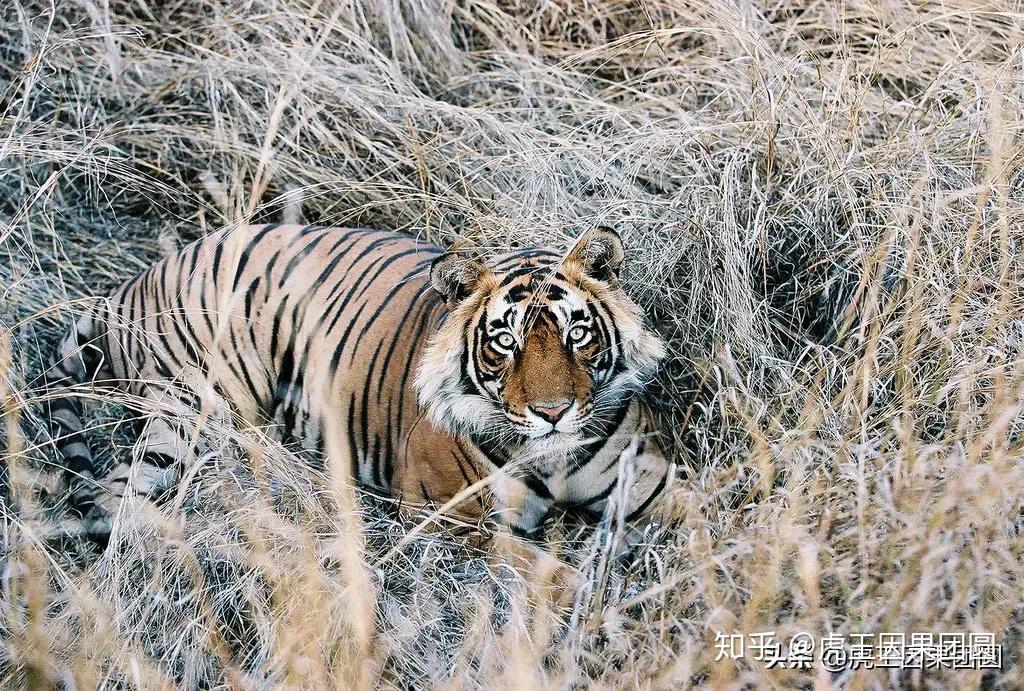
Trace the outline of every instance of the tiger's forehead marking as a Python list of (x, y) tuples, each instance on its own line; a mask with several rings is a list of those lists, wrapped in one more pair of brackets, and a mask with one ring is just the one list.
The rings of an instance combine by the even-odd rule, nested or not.
[(489, 266), (499, 280), (499, 291), (509, 289), (513, 296), (513, 302), (522, 298), (521, 291), (535, 292), (540, 285), (552, 279), (565, 281), (566, 277), (559, 268), (564, 258), (558, 253), (550, 250), (537, 248), (529, 248), (498, 256)]
[(557, 322), (567, 322), (578, 314), (586, 314), (586, 298), (575, 291), (571, 280), (561, 270), (563, 255), (550, 250), (535, 248), (529, 248), (499, 256), (490, 265), (498, 280), (498, 287), (487, 306), (488, 322), (493, 328), (515, 328), (522, 325), (538, 309), (553, 312)]

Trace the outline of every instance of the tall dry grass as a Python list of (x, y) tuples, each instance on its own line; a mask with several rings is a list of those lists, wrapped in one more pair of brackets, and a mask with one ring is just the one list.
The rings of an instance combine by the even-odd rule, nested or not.
[[(0, 686), (274, 687), (427, 686), (852, 687), (1020, 687), (1024, 613), (1023, 294), (1022, 287), (1024, 20), (1018, 2), (642, 2), (554, 0), (546, 3), (288, 0), (11, 2), (0, 9), (0, 406), (8, 490), (3, 519)], [(496, 249), (514, 242), (560, 243), (596, 222), (618, 227), (629, 245), (625, 285), (671, 344), (672, 355), (653, 392), (681, 465), (666, 518), (624, 562), (615, 559), (615, 521), (592, 531), (564, 524), (549, 548), (581, 574), (568, 599), (543, 571), (524, 574), (454, 531), (418, 532), (384, 500), (355, 496), (336, 476), (300, 469), (282, 448), (218, 415), (202, 421), (203, 462), (160, 513), (129, 504), (108, 553), (53, 535), (58, 508), (31, 486), (55, 459), (39, 415), (41, 363), (71, 315), (164, 253), (223, 224), (282, 218), (402, 229), (439, 242), (462, 238)], [(715, 633), (995, 632), (1004, 649), (1002, 671), (786, 670), (751, 660), (716, 660)], [(97, 457), (132, 453), (129, 418), (152, 412), (124, 395), (84, 390)]]

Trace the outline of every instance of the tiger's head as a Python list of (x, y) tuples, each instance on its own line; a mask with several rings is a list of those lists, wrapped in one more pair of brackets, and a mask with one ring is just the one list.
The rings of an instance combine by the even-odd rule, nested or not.
[(611, 229), (597, 228), (586, 233), (567, 254), (533, 247), (497, 256), (486, 263), (453, 251), (432, 262), (431, 285), (450, 306), (447, 317), (426, 348), (415, 379), (419, 400), (433, 423), (452, 432), (481, 436), (503, 444), (531, 445), (538, 450), (568, 448), (590, 440), (595, 422), (614, 415), (649, 379), (666, 350), (661, 339), (644, 327), (639, 309), (619, 287), (618, 272), (624, 256), (621, 238)]

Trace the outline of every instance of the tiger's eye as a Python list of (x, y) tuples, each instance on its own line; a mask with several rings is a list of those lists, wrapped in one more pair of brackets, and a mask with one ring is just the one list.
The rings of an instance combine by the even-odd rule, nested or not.
[(499, 347), (506, 350), (510, 350), (515, 344), (515, 339), (510, 333), (501, 333), (494, 339)]
[(576, 326), (571, 329), (569, 333), (569, 340), (574, 343), (578, 343), (584, 340), (588, 334), (587, 328), (582, 326)]

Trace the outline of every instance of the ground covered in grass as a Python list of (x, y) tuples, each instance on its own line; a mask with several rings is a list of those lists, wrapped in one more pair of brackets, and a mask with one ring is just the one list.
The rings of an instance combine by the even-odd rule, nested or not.
[[(684, 686), (1021, 687), (1024, 607), (1024, 396), (1024, 246), (1024, 18), (1014, 2), (577, 2), (226, 0), (13, 2), (0, 6), (0, 431), (11, 495), (3, 508), (0, 685), (223, 686)], [(580, 574), (567, 595), (545, 568), (525, 573), (477, 548), (464, 531), (417, 532), (385, 502), (352, 494), (295, 465), (253, 431), (210, 419), (197, 475), (161, 513), (125, 505), (119, 534), (105, 556), (47, 529), (58, 510), (31, 485), (54, 458), (38, 408), (40, 363), (77, 310), (162, 255), (223, 224), (283, 219), (401, 229), (438, 242), (463, 239), (487, 250), (523, 243), (563, 244), (594, 223), (616, 227), (628, 245), (624, 284), (671, 346), (671, 356), (651, 393), (680, 466), (665, 518), (625, 560), (615, 558), (619, 526), (561, 527), (549, 548)], [(1002, 645), (1001, 670), (792, 669), (720, 654), (715, 635), (771, 632), (784, 644), (792, 634), (991, 632)], [(91, 442), (102, 458), (131, 453), (130, 419), (139, 406), (125, 396), (90, 394)]]

